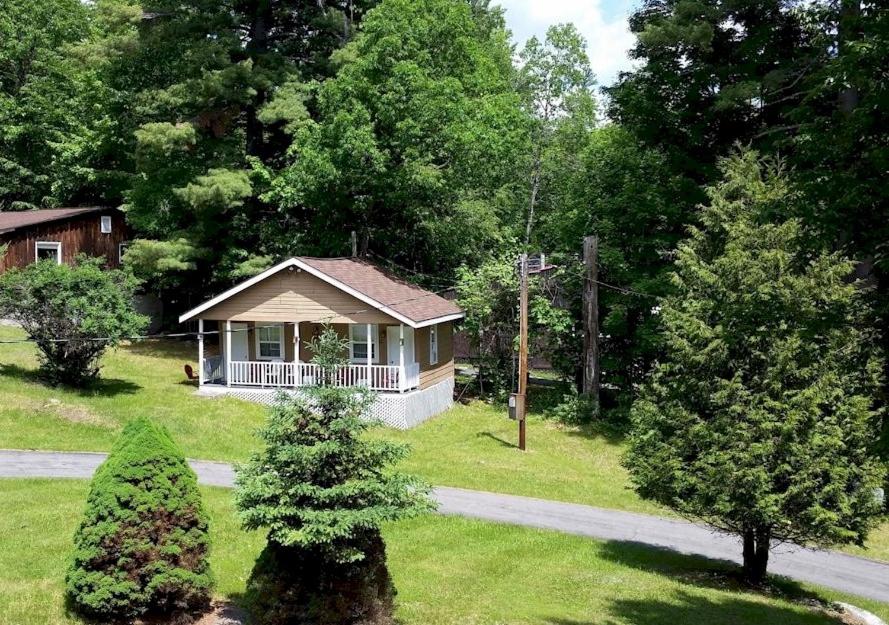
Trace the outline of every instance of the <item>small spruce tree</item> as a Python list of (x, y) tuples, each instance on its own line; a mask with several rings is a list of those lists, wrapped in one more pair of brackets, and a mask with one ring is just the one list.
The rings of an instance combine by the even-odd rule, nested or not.
[(208, 560), (209, 544), (207, 516), (203, 508), (195, 474), (165, 430), (145, 418), (138, 418), (128, 423), (110, 454), (93, 477), (84, 517), (74, 536), (74, 553), (66, 580), (69, 603), (74, 610), (88, 617), (105, 620), (127, 620), (148, 615), (182, 615), (200, 611), (208, 607), (212, 580)]
[(259, 433), (266, 447), (236, 473), (236, 504), (245, 529), (268, 529), (268, 542), (248, 581), (248, 600), (253, 618), (261, 625), (379, 625), (392, 623), (394, 589), (386, 567), (385, 546), (380, 531), (381, 524), (431, 509), (427, 486), (390, 468), (408, 452), (404, 445), (364, 436), (370, 422), (362, 418), (371, 396), (357, 389), (318, 387), (306, 398), (282, 396), (271, 411), (267, 424)]
[(735, 155), (722, 163), (724, 180), (709, 190), (710, 203), (700, 212), (700, 225), (679, 248), (675, 276), (676, 293), (664, 300), (660, 309), (668, 351), (632, 408), (633, 429), (625, 461), (639, 494), (742, 538), (744, 578), (755, 585), (763, 581), (773, 540), (825, 546), (840, 543), (862, 543), (879, 508), (874, 494), (882, 473), (870, 451), (880, 422), (873, 397), (880, 377), (861, 287), (850, 280), (853, 265), (835, 254), (807, 252), (801, 223), (793, 219), (781, 221), (795, 199), (779, 164), (760, 160), (754, 152)]

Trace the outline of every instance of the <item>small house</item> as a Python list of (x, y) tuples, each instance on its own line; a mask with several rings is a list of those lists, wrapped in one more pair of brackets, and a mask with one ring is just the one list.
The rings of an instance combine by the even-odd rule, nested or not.
[(129, 232), (122, 212), (118, 209), (103, 207), (68, 208), (7, 212), (0, 212), (0, 245), (6, 245), (6, 252), (0, 260), (0, 273), (14, 267), (23, 267), (42, 259), (48, 259), (71, 265), (80, 253), (92, 257), (105, 257), (107, 267), (118, 268), (129, 239)]
[[(229, 394), (250, 400), (271, 402), (280, 390), (298, 392), (300, 388), (324, 383), (345, 387), (365, 386), (377, 392), (373, 415), (396, 427), (409, 427), (449, 408), (453, 402), (454, 380), (453, 337), (454, 323), (465, 315), (455, 303), (401, 279), (373, 264), (359, 258), (321, 258), (295, 257), (284, 261), (222, 293), (181, 316), (180, 323), (197, 320), (199, 336), (198, 355), (198, 382), (204, 394)], [(345, 362), (333, 375), (322, 376), (321, 368), (312, 362), (311, 339), (319, 335), (325, 325), (332, 326), (348, 346), (343, 355)]]

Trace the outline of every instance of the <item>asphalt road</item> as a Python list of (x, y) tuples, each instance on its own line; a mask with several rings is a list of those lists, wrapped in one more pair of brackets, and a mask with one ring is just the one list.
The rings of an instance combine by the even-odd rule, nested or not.
[[(438, 486), (433, 492), (441, 513), (551, 530), (609, 541), (637, 543), (719, 560), (739, 562), (741, 548), (737, 539), (685, 521), (547, 500)], [(829, 551), (821, 551), (789, 545), (774, 547), (769, 566), (770, 573), (889, 603), (889, 564)], [(0, 450), (0, 477), (89, 478), (106, 456), (99, 453)], [(192, 460), (191, 464), (203, 485), (232, 487), (234, 474), (231, 466), (224, 463)]]

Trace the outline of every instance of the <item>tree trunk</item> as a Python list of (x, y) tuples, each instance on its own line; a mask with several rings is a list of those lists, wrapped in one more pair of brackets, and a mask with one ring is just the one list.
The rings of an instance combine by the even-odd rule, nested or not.
[(743, 534), (743, 567), (742, 572), (744, 580), (750, 585), (759, 586), (764, 582), (766, 577), (770, 546), (771, 535), (770, 528), (762, 526), (746, 528)]
[[(861, 0), (841, 0), (838, 24), (838, 45), (841, 56), (847, 51), (850, 45), (861, 38), (860, 26), (861, 12)], [(857, 86), (849, 85), (841, 90), (839, 97), (839, 110), (847, 115), (851, 113), (858, 107), (860, 96)]]
[[(268, 53), (269, 34), (275, 18), (270, 0), (256, 0), (252, 7), (253, 14), (249, 32), (249, 40), (246, 46), (246, 50), (253, 63), (253, 72), (261, 71), (262, 59)], [(267, 95), (265, 91), (257, 87), (255, 99), (245, 109), (246, 122), (245, 127), (246, 151), (249, 155), (264, 158), (265, 154), (265, 144), (263, 124), (259, 121), (258, 116), (259, 111), (265, 103)]]

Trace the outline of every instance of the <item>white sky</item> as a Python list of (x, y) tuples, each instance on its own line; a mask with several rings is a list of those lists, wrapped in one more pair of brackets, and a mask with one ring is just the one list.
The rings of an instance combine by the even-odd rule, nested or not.
[(619, 71), (631, 67), (627, 53), (635, 41), (628, 29), (627, 17), (638, 4), (638, 0), (497, 0), (493, 4), (500, 4), (506, 11), (506, 22), (520, 48), (530, 36), (535, 35), (542, 40), (549, 25), (572, 22), (587, 41), (590, 61), (600, 86), (607, 86), (613, 82)]

